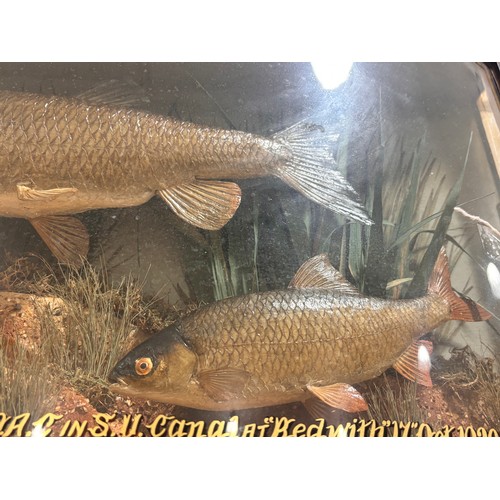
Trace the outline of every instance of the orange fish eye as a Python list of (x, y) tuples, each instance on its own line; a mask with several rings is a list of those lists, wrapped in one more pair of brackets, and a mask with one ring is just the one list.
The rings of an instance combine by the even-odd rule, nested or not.
[(148, 375), (151, 371), (153, 367), (153, 363), (150, 357), (144, 357), (142, 358), (138, 358), (135, 362), (135, 370), (137, 374), (143, 376)]

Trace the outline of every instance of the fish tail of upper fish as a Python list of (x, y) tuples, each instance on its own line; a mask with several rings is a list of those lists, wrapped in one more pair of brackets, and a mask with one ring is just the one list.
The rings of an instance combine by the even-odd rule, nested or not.
[(487, 320), (491, 318), (491, 313), (468, 297), (456, 293), (453, 289), (451, 283), (448, 259), (444, 248), (442, 248), (437, 259), (429, 281), (428, 289), (428, 293), (439, 296), (445, 300), (449, 306), (450, 316), (448, 319), (470, 322), (474, 322)]
[[(278, 177), (297, 191), (318, 204), (350, 219), (368, 225), (372, 222), (356, 191), (339, 172), (332, 167), (335, 162), (331, 149), (338, 135), (320, 126), (304, 120), (266, 138), (237, 132), (228, 135), (227, 131), (216, 130), (210, 131), (206, 137), (206, 158), (215, 158), (218, 167), (207, 172), (199, 172), (195, 181), (161, 189), (158, 193), (175, 214), (194, 226), (210, 230), (217, 230), (224, 226), (232, 217), (240, 204), (241, 194), (239, 186), (233, 182), (217, 180), (218, 176), (225, 178), (240, 178), (273, 175)], [(214, 143), (217, 144), (217, 154), (214, 154)], [(238, 146), (242, 143), (246, 146), (242, 149)], [(219, 151), (226, 151), (221, 156)]]
[(292, 187), (313, 201), (325, 207), (350, 219), (369, 225), (373, 223), (361, 201), (357, 192), (345, 178), (338, 171), (331, 168), (334, 161), (332, 153), (332, 141), (337, 138), (322, 127), (305, 121), (302, 121), (290, 127), (273, 135), (272, 139), (286, 145), (291, 151), (291, 155), (280, 167), (276, 175)]

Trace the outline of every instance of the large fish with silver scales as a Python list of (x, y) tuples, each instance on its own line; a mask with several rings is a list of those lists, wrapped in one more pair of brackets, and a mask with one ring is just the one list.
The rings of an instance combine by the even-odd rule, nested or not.
[(218, 230), (230, 220), (239, 206), (241, 194), (239, 186), (226, 180), (276, 176), (315, 202), (353, 220), (366, 224), (372, 224), (354, 190), (338, 172), (332, 169), (331, 136), (320, 127), (302, 122), (267, 138), (238, 131), (211, 128), (133, 109), (131, 105), (143, 104), (143, 96), (118, 85), (116, 89), (106, 84), (85, 93), (78, 98), (50, 97), (28, 93), (0, 91), (0, 216), (27, 218), (60, 262), (78, 264), (88, 251), (89, 237), (85, 227), (73, 214), (94, 209), (137, 206), (158, 194), (176, 214), (189, 223), (208, 230)]
[(419, 338), (448, 320), (479, 321), (489, 319), (490, 313), (470, 299), (458, 295), (452, 290), (446, 254), (441, 250), (430, 279), (427, 294), (420, 298), (404, 300), (387, 300), (363, 296), (332, 266), (325, 255), (315, 256), (303, 264), (286, 290), (257, 293), (223, 300), (200, 308), (131, 350), (116, 366), (110, 375), (111, 388), (118, 393), (205, 410), (233, 410), (277, 405), (298, 401), (303, 402), (313, 415), (324, 415), (324, 409), (340, 408), (350, 412), (367, 410), (366, 401), (352, 385), (380, 375), (391, 366), (408, 379), (430, 387), (430, 343)]

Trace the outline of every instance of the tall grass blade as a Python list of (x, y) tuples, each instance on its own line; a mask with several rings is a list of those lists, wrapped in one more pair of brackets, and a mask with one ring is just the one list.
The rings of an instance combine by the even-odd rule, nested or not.
[(410, 298), (420, 295), (424, 292), (431, 274), (434, 264), (441, 248), (446, 240), (446, 236), (462, 187), (465, 172), (468, 160), (472, 138), (472, 131), (471, 133), (464, 163), (457, 180), (448, 195), (440, 218), (435, 229), (432, 239), (425, 252), (418, 269), (406, 293), (406, 297)]

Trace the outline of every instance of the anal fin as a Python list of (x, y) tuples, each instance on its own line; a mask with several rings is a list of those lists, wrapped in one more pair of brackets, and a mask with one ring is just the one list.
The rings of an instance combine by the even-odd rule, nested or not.
[(431, 365), (430, 356), (432, 352), (432, 343), (428, 341), (420, 340), (412, 343), (395, 362), (393, 366), (396, 371), (406, 378), (419, 384), (430, 387), (432, 386), (432, 381), (430, 375), (430, 369)]
[(81, 221), (75, 217), (60, 215), (54, 215), (29, 219), (31, 223), (47, 246), (61, 263), (77, 266), (81, 266), (83, 260), (87, 255), (89, 247), (89, 236), (85, 227)]
[(234, 183), (221, 181), (197, 180), (193, 182), (159, 190), (159, 194), (172, 210), (177, 215), (187, 222), (202, 229), (217, 230), (224, 226), (233, 216), (241, 201), (241, 191), (238, 185)]
[(311, 393), (332, 408), (337, 408), (349, 412), (357, 412), (366, 411), (368, 407), (366, 402), (362, 396), (355, 388), (348, 384), (344, 383), (338, 383), (328, 386), (312, 386), (308, 385), (307, 388)]

